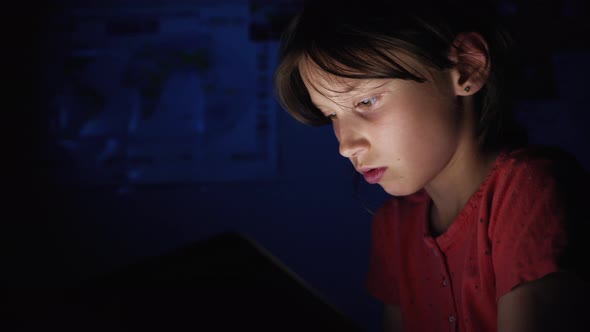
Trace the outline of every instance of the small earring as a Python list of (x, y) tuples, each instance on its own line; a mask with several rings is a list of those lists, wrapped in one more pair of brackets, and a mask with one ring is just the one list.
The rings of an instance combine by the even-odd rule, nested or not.
[(469, 92), (471, 88), (469, 87), (471, 86), (466, 86), (464, 89), (465, 92)]

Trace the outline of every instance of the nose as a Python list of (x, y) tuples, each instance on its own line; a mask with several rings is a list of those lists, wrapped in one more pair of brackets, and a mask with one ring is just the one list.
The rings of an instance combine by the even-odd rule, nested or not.
[(369, 147), (369, 142), (366, 136), (362, 134), (364, 132), (357, 126), (351, 126), (347, 124), (342, 121), (338, 121), (340, 122), (334, 124), (334, 131), (339, 143), (339, 152), (342, 156), (346, 158), (350, 158), (355, 157), (367, 150)]

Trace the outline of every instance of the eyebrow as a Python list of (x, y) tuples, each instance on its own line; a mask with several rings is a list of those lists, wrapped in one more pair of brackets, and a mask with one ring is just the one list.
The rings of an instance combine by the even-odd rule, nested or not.
[[(314, 89), (323, 96), (328, 99), (332, 99), (340, 97), (342, 93), (361, 93), (365, 91), (379, 89), (391, 83), (391, 80), (387, 80), (381, 84), (374, 86), (370, 84), (372, 83), (367, 83), (365, 87), (362, 88), (358, 86), (361, 84), (350, 85), (350, 89), (346, 90), (338, 91), (331, 91), (338, 94), (333, 94), (323, 93), (318, 90), (314, 84)], [(313, 103), (317, 107), (319, 106), (315, 103)]]
[(322, 110), (327, 110), (329, 108), (326, 104), (318, 103), (317, 103), (312, 100), (311, 103), (319, 110), (323, 113), (325, 112)]
[[(371, 83), (367, 83), (362, 87), (360, 87), (361, 83), (360, 82), (355, 84), (349, 84), (349, 88), (345, 90), (337, 91), (332, 91), (336, 93), (339, 93), (334, 95), (328, 94), (322, 94), (325, 96), (329, 98), (335, 98), (340, 96), (340, 94), (345, 93), (358, 93), (365, 92), (365, 91), (378, 89), (391, 83), (391, 80), (387, 80), (381, 84), (377, 85), (372, 85)], [(375, 80), (377, 79), (373, 79), (371, 80)]]

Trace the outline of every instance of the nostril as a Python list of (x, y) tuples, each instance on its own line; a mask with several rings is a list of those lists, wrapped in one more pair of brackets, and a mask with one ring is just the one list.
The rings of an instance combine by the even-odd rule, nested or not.
[(340, 144), (339, 153), (344, 157), (349, 158), (357, 156), (362, 150), (362, 146), (358, 145), (346, 144)]

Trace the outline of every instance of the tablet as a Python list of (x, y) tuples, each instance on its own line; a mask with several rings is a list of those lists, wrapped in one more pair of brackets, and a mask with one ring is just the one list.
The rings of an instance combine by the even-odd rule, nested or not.
[(77, 327), (85, 322), (101, 330), (118, 331), (325, 331), (361, 331), (357, 324), (324, 299), (284, 264), (261, 246), (243, 234), (229, 232), (220, 234), (158, 257), (154, 257), (85, 282), (82, 286), (68, 291), (63, 300), (72, 311), (71, 321), (80, 320), (79, 324), (69, 324)]

